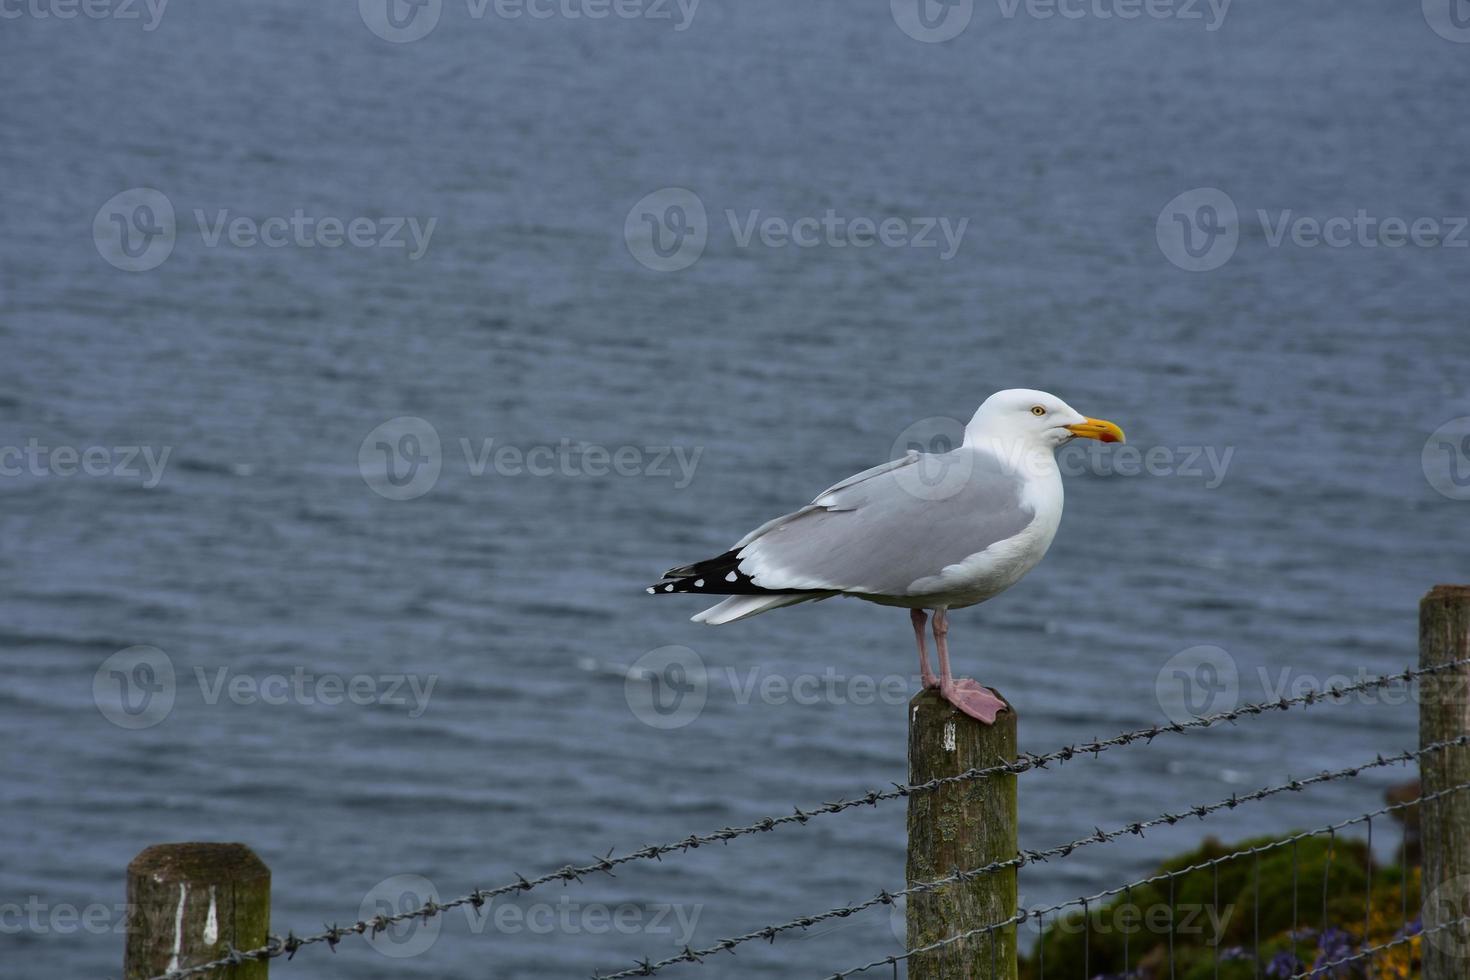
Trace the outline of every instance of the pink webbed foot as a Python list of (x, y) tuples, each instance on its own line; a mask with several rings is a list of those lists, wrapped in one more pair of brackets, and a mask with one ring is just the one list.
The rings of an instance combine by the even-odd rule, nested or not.
[(942, 697), (966, 715), (988, 725), (993, 724), (1000, 712), (1009, 706), (989, 689), (982, 686), (972, 679), (960, 678), (948, 684), (941, 683), (940, 690)]

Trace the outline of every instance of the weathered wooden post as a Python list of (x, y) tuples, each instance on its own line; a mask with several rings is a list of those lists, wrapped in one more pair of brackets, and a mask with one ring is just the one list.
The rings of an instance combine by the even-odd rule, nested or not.
[[(231, 947), (242, 950), (263, 946), (268, 937), (270, 901), (270, 871), (248, 846), (232, 843), (178, 843), (152, 846), (141, 852), (128, 866), (128, 917), (124, 980), (144, 980), (176, 969), (201, 964), (228, 955)], [(268, 960), (247, 962), (210, 975), (210, 980), (267, 980)]]
[[(1451, 793), (1420, 805), (1422, 852), (1423, 927), (1426, 933), (1422, 949), (1424, 980), (1458, 980), (1470, 974), (1470, 929), (1456, 924), (1429, 935), (1433, 928), (1470, 915), (1470, 790)], [(1439, 585), (1432, 589), (1420, 602), (1420, 668), (1435, 667), (1470, 657), (1470, 586)], [(1460, 665), (1420, 679), (1420, 746), (1454, 739), (1470, 732), (1470, 666)], [(1422, 796), (1428, 796), (1470, 781), (1470, 747), (1455, 746), (1420, 758)]]
[[(907, 880), (909, 885), (1015, 857), (1018, 852), (1016, 775), (1008, 774), (958, 782), (909, 796)], [(932, 690), (924, 690), (909, 702), (909, 781), (919, 783), (1016, 760), (1018, 716), (1008, 707), (990, 727), (965, 716)], [(906, 897), (907, 945), (911, 949), (1010, 918), (1017, 913), (1017, 879), (1014, 867), (1001, 872)], [(1014, 980), (1017, 975), (1016, 929), (1012, 925), (909, 958), (909, 980)]]

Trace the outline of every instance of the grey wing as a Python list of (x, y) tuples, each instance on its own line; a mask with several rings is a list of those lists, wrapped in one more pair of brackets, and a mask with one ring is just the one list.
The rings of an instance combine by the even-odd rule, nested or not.
[(916, 451), (910, 450), (905, 456), (870, 468), (843, 480), (819, 494), (812, 503), (798, 511), (778, 517), (756, 528), (736, 543), (735, 550), (739, 550), (775, 528), (792, 521), (822, 507), (822, 501), (833, 494), (884, 473), (918, 463), (921, 457)]
[(914, 582), (933, 575), (1021, 532), (1034, 518), (1034, 511), (1021, 503), (1022, 478), (1004, 469), (994, 456), (968, 447), (944, 454), (908, 456), (857, 475), (834, 486), (802, 510), (767, 524), (738, 544), (741, 571), (749, 575), (757, 586), (770, 589), (818, 589), (884, 595), (906, 595)]

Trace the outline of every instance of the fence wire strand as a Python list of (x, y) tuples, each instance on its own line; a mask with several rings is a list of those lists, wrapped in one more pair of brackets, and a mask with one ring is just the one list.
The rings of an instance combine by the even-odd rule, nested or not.
[(1360, 950), (1352, 955), (1315, 965), (1310, 969), (1293, 975), (1288, 980), (1300, 980), (1304, 978), (1335, 977), (1338, 968), (1376, 955), (1390, 949), (1413, 942), (1416, 939), (1431, 936), (1451, 928), (1470, 926), (1470, 914), (1430, 928), (1397, 937), (1390, 941)]
[(1198, 871), (1210, 869), (1241, 857), (1255, 856), (1311, 838), (1335, 832), (1377, 817), (1405, 810), (1470, 789), (1469, 781), (1415, 799), (1389, 805), (1343, 821), (1196, 863), (1187, 867), (1143, 878), (1087, 896), (1071, 899), (1053, 905), (1022, 910), (1015, 915), (1004, 920), (965, 931), (917, 948), (910, 949), (832, 974), (825, 975), (825, 980), (841, 980), (879, 967), (890, 966), (920, 954), (935, 951), (993, 931), (1020, 925), (1033, 918), (1043, 924), (1046, 916), (1128, 893), (1132, 890), (1163, 882), (1171, 882)]
[(1041, 850), (1022, 850), (1015, 856), (972, 869), (956, 870), (948, 875), (891, 892), (885, 890), (865, 901), (767, 926), (762, 929), (727, 938), (700, 949), (687, 948), (678, 954), (656, 961), (644, 960), (634, 967), (610, 975), (594, 974), (594, 980), (624, 980), (631, 977), (649, 976), (668, 966), (683, 962), (702, 962), (705, 958), (759, 939), (773, 941), (778, 935), (835, 918), (846, 917), (909, 895), (929, 892), (953, 884), (968, 881), (1001, 871), (1043, 862), (1055, 857), (1065, 857), (1082, 847), (1110, 842), (1128, 836), (1142, 836), (1148, 830), (1167, 825), (1173, 825), (1192, 817), (1202, 819), (1210, 814), (1287, 792), (1299, 791), (1309, 786), (1345, 778), (1352, 778), (1367, 770), (1410, 762), (1448, 748), (1470, 744), (1470, 734), (1432, 744), (1386, 757), (1381, 755), (1367, 762), (1264, 788), (1244, 795), (1234, 794), (1226, 799), (1160, 815), (1111, 830), (1097, 829), (1092, 835)]
[(1053, 763), (1063, 764), (1083, 755), (1095, 758), (1105, 751), (1139, 742), (1150, 742), (1161, 735), (1186, 733), (1269, 713), (1324, 702), (1339, 703), (1344, 697), (1443, 672), (1470, 664), (1470, 657), (1424, 668), (1410, 667), (1399, 672), (1364, 678), (1354, 683), (1309, 690), (1298, 695), (1253, 703), (1193, 719), (1132, 730), (1112, 737), (1067, 746), (1042, 754), (1023, 753), (1015, 760), (915, 784), (895, 784), (892, 790), (872, 791), (850, 800), (842, 799), (805, 810), (797, 807), (793, 813), (645, 847), (614, 857), (612, 851), (588, 864), (568, 866), (530, 878), (518, 875), (515, 880), (489, 889), (478, 889), (445, 903), (427, 903), (415, 910), (358, 921), (346, 926), (334, 925), (318, 933), (302, 937), (271, 935), (263, 946), (247, 950), (231, 950), (227, 956), (155, 976), (149, 980), (183, 980), (204, 975), (221, 968), (285, 956), (289, 960), (302, 948), (323, 943), (333, 950), (346, 937), (362, 935), (373, 937), (395, 923), (421, 918), (426, 920), (453, 909), (469, 906), (477, 910), (490, 900), (501, 895), (525, 892), (552, 882), (572, 883), (596, 874), (609, 874), (622, 865), (645, 860), (660, 860), (665, 856), (772, 830), (792, 824), (806, 825), (811, 819), (934, 790), (946, 785), (1046, 769)]

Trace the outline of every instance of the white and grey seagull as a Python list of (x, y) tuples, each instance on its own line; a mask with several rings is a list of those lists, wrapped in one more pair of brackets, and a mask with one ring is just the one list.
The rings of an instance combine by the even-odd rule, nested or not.
[[(1006, 703), (970, 678), (952, 678), (947, 645), (947, 610), (983, 603), (1016, 583), (1042, 559), (1059, 528), (1064, 492), (1054, 450), (1076, 437), (1123, 443), (1125, 435), (1115, 423), (1082, 415), (1054, 395), (1030, 389), (1008, 389), (989, 396), (966, 426), (962, 446), (941, 455), (913, 452), (850, 477), (827, 489), (804, 508), (762, 524), (721, 556), (669, 569), (649, 594), (694, 593), (729, 597), (694, 616), (693, 621), (718, 626), (787, 605), (845, 595), (885, 605), (910, 608), (922, 681), (967, 715), (990, 724)], [(927, 610), (933, 611), (932, 629), (941, 672), (937, 677), (930, 669), (925, 638)]]

